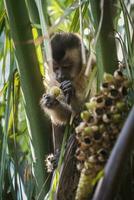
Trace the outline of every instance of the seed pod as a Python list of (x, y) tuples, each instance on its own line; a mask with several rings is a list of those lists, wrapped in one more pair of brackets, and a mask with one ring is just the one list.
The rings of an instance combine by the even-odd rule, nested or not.
[(89, 140), (87, 137), (87, 140), (82, 142), (80, 142), (80, 148), (83, 152), (84, 151), (88, 150), (91, 145), (91, 141), (89, 137)]
[(85, 122), (82, 122), (79, 124), (80, 125), (75, 128), (75, 131), (77, 134), (82, 132), (86, 126), (86, 123)]
[(121, 73), (121, 69), (120, 71), (119, 69), (114, 72), (114, 77), (115, 79), (120, 81), (125, 79), (124, 78), (122, 71)]
[(112, 106), (114, 102), (112, 98), (107, 97), (105, 100), (105, 105), (106, 107), (111, 106)]
[(89, 127), (85, 127), (83, 133), (84, 131), (84, 135), (88, 135), (92, 133), (93, 132), (92, 128), (88, 126)]
[(96, 163), (97, 161), (96, 156), (94, 154), (92, 157), (91, 155), (88, 159), (88, 162), (91, 163)]
[(111, 121), (111, 117), (110, 114), (103, 114), (103, 118), (102, 116), (103, 122), (108, 123)]
[(98, 122), (98, 118), (97, 117), (92, 115), (89, 120), (88, 123), (89, 121), (90, 125), (96, 125)]
[(76, 152), (76, 158), (80, 161), (85, 161), (86, 157), (85, 153), (79, 149), (77, 149)]
[(108, 73), (104, 73), (103, 80), (104, 78), (104, 82), (108, 82), (109, 83), (114, 82), (114, 78), (113, 75), (112, 75)]
[(94, 113), (95, 117), (99, 119), (100, 117), (101, 119), (101, 115), (102, 116), (104, 112), (103, 108), (96, 108), (94, 111)]
[(111, 113), (118, 113), (118, 109), (115, 104), (114, 106), (113, 104), (113, 107), (112, 105), (110, 109)]
[(96, 151), (95, 145), (91, 145), (93, 146), (89, 147), (89, 152), (92, 154), (94, 154)]
[(121, 115), (117, 113), (118, 114), (114, 114), (112, 117), (114, 123), (117, 123), (121, 121)]
[(50, 89), (49, 93), (50, 91), (50, 94), (54, 96), (54, 97), (58, 97), (61, 93), (61, 89), (59, 87), (55, 86), (54, 86)]
[(102, 138), (102, 134), (100, 132), (96, 132), (93, 134), (93, 138), (95, 142), (100, 142)]
[(100, 159), (101, 157), (100, 161), (106, 161), (106, 160), (108, 157), (108, 151), (105, 149), (103, 148), (101, 149), (96, 153), (100, 156)]
[(105, 131), (105, 128), (104, 124), (100, 124), (99, 127), (99, 132), (101, 133)]
[(123, 86), (119, 88), (119, 92), (120, 92), (122, 96), (126, 96), (127, 94), (127, 88)]
[(108, 82), (104, 82), (104, 84), (103, 82), (100, 88), (101, 91), (106, 92), (109, 90), (109, 83)]
[(112, 99), (117, 99), (119, 97), (119, 93), (117, 89), (110, 89), (109, 93), (109, 97)]
[(106, 132), (105, 131), (102, 135), (104, 139), (104, 141), (109, 142), (110, 138), (108, 133)]
[(90, 98), (90, 104), (92, 102), (96, 102), (96, 96)]
[(92, 125), (94, 126), (91, 126), (91, 128), (93, 132), (97, 132), (99, 129), (100, 128), (96, 125)]
[(88, 111), (84, 111), (82, 112), (81, 113), (81, 119), (85, 121), (89, 121), (88, 120), (90, 116), (90, 113)]
[(77, 170), (80, 171), (83, 169), (84, 163), (83, 162), (79, 162), (78, 164), (77, 162)]
[(102, 96), (100, 96), (96, 98), (96, 104), (97, 102), (96, 106), (100, 108), (104, 107), (104, 102), (105, 104), (104, 97)]
[(89, 111), (93, 111), (96, 107), (96, 103), (97, 105), (96, 101), (93, 101), (89, 102), (85, 104), (87, 108)]
[(116, 103), (116, 108), (121, 111), (123, 111), (124, 110), (126, 105), (125, 106), (125, 102), (119, 101)]
[(83, 143), (84, 143), (89, 146), (91, 143), (91, 137), (89, 136), (87, 136), (83, 138)]

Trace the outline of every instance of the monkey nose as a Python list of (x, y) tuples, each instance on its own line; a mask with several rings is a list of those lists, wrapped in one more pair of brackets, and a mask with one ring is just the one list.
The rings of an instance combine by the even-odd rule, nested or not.
[(57, 81), (60, 83), (64, 81), (65, 79), (66, 81), (66, 77), (64, 76), (59, 76), (61, 77), (57, 77)]

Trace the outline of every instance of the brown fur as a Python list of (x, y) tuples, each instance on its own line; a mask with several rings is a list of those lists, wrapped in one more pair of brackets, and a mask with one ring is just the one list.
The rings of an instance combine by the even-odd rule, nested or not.
[[(73, 34), (71, 34), (71, 37), (74, 37), (78, 43), (74, 43), (74, 47), (65, 47), (68, 49), (65, 49), (65, 53), (61, 59), (57, 61), (58, 65), (64, 66), (65, 65), (70, 61), (74, 65), (67, 69), (70, 70), (70, 79), (74, 88), (75, 88), (75, 97), (74, 95), (71, 99), (70, 105), (67, 104), (65, 99), (64, 95), (60, 95), (57, 99), (59, 100), (59, 105), (51, 109), (52, 108), (46, 108), (43, 103), (43, 99), (41, 100), (41, 104), (44, 111), (49, 115), (51, 119), (54, 124), (63, 124), (67, 123), (68, 120), (72, 113), (74, 114), (80, 112), (82, 106), (84, 102), (84, 98), (86, 90), (87, 80), (86, 76), (84, 74), (85, 69), (82, 66), (82, 61), (80, 44), (80, 40), (77, 36), (73, 36)], [(49, 93), (49, 89), (53, 86), (60, 86), (60, 82), (56, 81), (55, 73), (51, 73), (49, 71), (46, 77), (45, 85), (47, 86), (47, 93)], [(68, 37), (69, 37), (69, 33), (66, 37), (66, 35), (64, 32), (65, 38)], [(63, 39), (65, 39), (64, 38), (62, 35)]]

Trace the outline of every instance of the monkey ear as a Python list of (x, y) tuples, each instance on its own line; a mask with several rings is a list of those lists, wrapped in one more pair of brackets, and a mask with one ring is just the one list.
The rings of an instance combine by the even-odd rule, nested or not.
[(76, 32), (72, 34), (76, 35), (79, 39), (80, 40), (82, 40), (82, 38), (80, 34)]
[(86, 64), (87, 64), (91, 51), (90, 53), (90, 48), (89, 51), (85, 45), (86, 57)]

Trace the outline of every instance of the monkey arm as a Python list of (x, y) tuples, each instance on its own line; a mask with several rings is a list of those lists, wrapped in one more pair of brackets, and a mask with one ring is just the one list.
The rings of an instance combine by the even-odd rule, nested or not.
[(65, 102), (58, 100), (53, 96), (48, 94), (45, 94), (42, 98), (40, 104), (41, 102), (41, 106), (44, 111), (49, 115), (52, 121), (55, 125), (61, 125), (66, 124), (70, 117), (72, 112), (71, 111), (71, 107), (67, 104)]
[(72, 112), (77, 113), (79, 113), (81, 109), (82, 105), (83, 107), (84, 100), (83, 93), (79, 92), (78, 88), (77, 91), (75, 88), (79, 87), (78, 86), (73, 84), (70, 80), (66, 80), (62, 82), (61, 81), (61, 85), (60, 87), (62, 90), (65, 97), (66, 103), (71, 106), (71, 108)]
[(50, 113), (52, 122), (55, 124), (59, 124), (61, 125), (66, 124), (69, 119), (71, 115), (71, 110), (69, 106), (63, 102), (59, 102), (59, 103), (55, 108), (47, 110), (48, 113)]
[(65, 94), (66, 103), (69, 104), (70, 104), (72, 97), (75, 96), (75, 90), (71, 81), (69, 80), (63, 80), (65, 81), (61, 82), (61, 86), (59, 87), (62, 89), (64, 96)]

